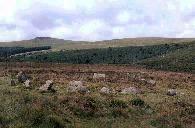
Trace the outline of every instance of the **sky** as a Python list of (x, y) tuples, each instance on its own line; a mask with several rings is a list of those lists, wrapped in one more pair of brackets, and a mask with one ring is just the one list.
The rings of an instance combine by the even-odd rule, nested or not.
[(84, 40), (89, 41), (104, 40), (124, 38), (145, 37), (165, 37), (182, 38), (195, 37), (195, 0), (0, 0), (0, 41), (8, 41), (30, 39), (37, 37), (50, 37), (59, 38), (67, 40)]

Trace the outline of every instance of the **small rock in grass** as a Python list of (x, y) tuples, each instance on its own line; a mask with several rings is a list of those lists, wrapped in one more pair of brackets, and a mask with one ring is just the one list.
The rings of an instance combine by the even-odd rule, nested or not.
[(167, 93), (168, 96), (175, 96), (177, 93), (178, 92), (174, 89), (169, 89)]
[(31, 83), (30, 80), (26, 80), (24, 83), (24, 85), (26, 88), (30, 88), (31, 87)]
[(76, 86), (70, 86), (72, 85), (68, 86), (67, 91), (68, 92), (76, 92), (77, 88)]
[(121, 93), (124, 94), (137, 94), (142, 92), (138, 89), (134, 87), (131, 87), (123, 89)]
[(78, 92), (82, 94), (84, 94), (88, 92), (89, 92), (89, 91), (86, 86), (83, 86), (83, 82), (81, 81), (70, 81), (68, 85), (69, 85), (67, 89), (67, 92)]
[(28, 81), (28, 78), (24, 72), (20, 71), (17, 75), (17, 78), (19, 83), (24, 83), (27, 79)]
[(147, 83), (151, 85), (155, 85), (156, 83), (156, 81), (154, 80), (148, 80)]
[(100, 91), (101, 94), (110, 94), (111, 92), (109, 88), (105, 87), (103, 87)]
[(107, 74), (94, 73), (93, 78), (94, 79), (102, 79), (100, 78), (105, 79), (106, 75)]
[(78, 86), (77, 89), (79, 93), (84, 94), (89, 92), (89, 91), (86, 86)]
[(55, 90), (53, 88), (53, 81), (51, 80), (47, 80), (46, 83), (47, 84), (45, 84), (38, 89), (42, 92), (55, 92)]

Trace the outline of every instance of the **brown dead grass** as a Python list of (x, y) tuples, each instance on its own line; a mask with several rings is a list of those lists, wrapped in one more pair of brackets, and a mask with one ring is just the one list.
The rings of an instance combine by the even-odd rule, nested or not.
[[(155, 125), (160, 123), (165, 124), (171, 127), (176, 126), (178, 122), (180, 122), (187, 127), (193, 126), (194, 122), (193, 116), (189, 112), (195, 105), (195, 84), (194, 80), (195, 78), (194, 74), (158, 71), (143, 69), (139, 67), (134, 67), (127, 65), (72, 65), (60, 64), (38, 63), (12, 63), (7, 66), (5, 63), (0, 63), (0, 76), (6, 76), (10, 77), (10, 74), (15, 75), (20, 71), (23, 71), (32, 77), (33, 86), (36, 88), (42, 85), (48, 79), (54, 80), (56, 92), (58, 93), (54, 95), (50, 94), (42, 95), (34, 89), (27, 92), (36, 98), (30, 105), (37, 111), (41, 111), (47, 109), (47, 104), (51, 105), (50, 106), (49, 110), (58, 114), (63, 114), (67, 113), (76, 120), (74, 122), (77, 127), (109, 127), (109, 122), (112, 127), (129, 127), (130, 124), (133, 127), (147, 127), (151, 126), (149, 122), (152, 120)], [(144, 94), (130, 95), (123, 95), (119, 94), (103, 95), (98, 91), (105, 86), (118, 90), (120, 90), (126, 87), (134, 86), (143, 90)], [(66, 92), (67, 83), (71, 80), (83, 80), (91, 91), (89, 94), (83, 95), (75, 93), (71, 94)], [(151, 107), (154, 112), (153, 114), (146, 114), (142, 109), (130, 105), (130, 101), (136, 98), (141, 98), (145, 103)], [(118, 100), (125, 103), (129, 106), (124, 109), (117, 109), (103, 106), (105, 105), (109, 106), (109, 103), (113, 100)], [(106, 73), (106, 81), (94, 81), (92, 78), (94, 72)], [(20, 90), (23, 88), (8, 88), (15, 93), (17, 98), (26, 97), (26, 90)], [(75, 116), (75, 114), (80, 114), (80, 112), (88, 112), (86, 114), (94, 114), (101, 118), (93, 118), (86, 120), (80, 119), (80, 115)], [(157, 82), (155, 86), (151, 86), (140, 82), (140, 78), (151, 79), (153, 79)], [(169, 88), (174, 88), (178, 90), (178, 95), (173, 97), (167, 96), (166, 93)], [(107, 116), (113, 112), (119, 112), (122, 117), (112, 120)], [(92, 100), (98, 101), (98, 106), (89, 106), (88, 101)], [(138, 80), (127, 76), (127, 73), (131, 73), (140, 77)], [(8, 82), (0, 78), (0, 81)], [(6, 90), (8, 96), (10, 90)], [(155, 127), (161, 127), (161, 124)]]

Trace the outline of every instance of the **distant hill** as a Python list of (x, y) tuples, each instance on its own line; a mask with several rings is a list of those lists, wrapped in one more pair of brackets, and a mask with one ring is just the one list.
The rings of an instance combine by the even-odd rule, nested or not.
[(75, 41), (59, 39), (48, 37), (37, 37), (31, 40), (27, 40), (10, 42), (0, 42), (0, 47), (21, 47), (30, 48), (48, 46), (52, 48), (53, 52), (48, 53), (46, 54), (42, 53), (29, 56), (30, 57), (22, 56), (14, 58), (19, 61), (28, 61), (55, 62), (83, 64), (89, 63), (90, 64), (104, 63), (109, 64), (126, 64), (141, 65), (147, 68), (152, 68), (165, 70), (178, 71), (182, 71), (191, 72), (195, 73), (195, 38), (164, 38), (158, 37), (136, 38), (130, 38), (109, 40), (92, 42), (80, 41)]
[(48, 37), (36, 37), (36, 38), (29, 40), (18, 41), (8, 42), (0, 42), (0, 47), (36, 47), (47, 46), (51, 46), (53, 50), (61, 50), (66, 49), (64, 50), (81, 49), (87, 49), (100, 48), (117, 47), (136, 46), (144, 46), (149, 45), (166, 44), (175, 43), (188, 42), (195, 41), (195, 38), (168, 38), (154, 37), (136, 38), (131, 38), (119, 39), (100, 41), (93, 42), (81, 41), (76, 41), (66, 40)]

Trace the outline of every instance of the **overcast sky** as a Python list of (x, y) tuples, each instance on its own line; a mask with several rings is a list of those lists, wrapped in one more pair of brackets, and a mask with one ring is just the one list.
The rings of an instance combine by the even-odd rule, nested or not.
[(47, 36), (51, 37), (75, 40), (100, 40), (130, 37), (195, 37), (195, 0), (0, 0), (0, 41), (7, 41), (29, 39), (39, 36)]

